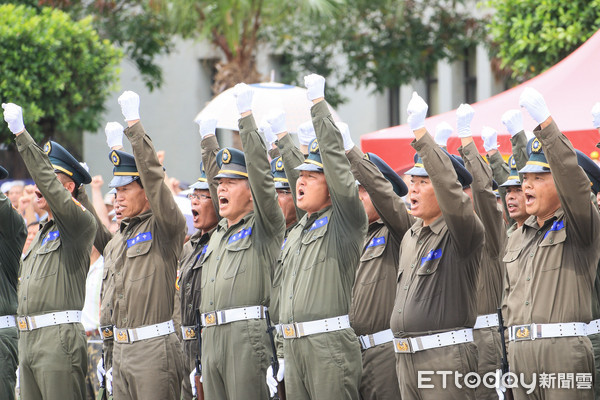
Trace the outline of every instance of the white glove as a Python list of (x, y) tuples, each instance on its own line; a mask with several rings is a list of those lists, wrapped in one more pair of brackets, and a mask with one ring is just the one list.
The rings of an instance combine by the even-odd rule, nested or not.
[(444, 121), (436, 126), (435, 137), (435, 142), (440, 146), (446, 147), (448, 138), (452, 135), (453, 131), (452, 126), (448, 123)]
[(2, 107), (4, 110), (4, 120), (7, 122), (9, 130), (14, 134), (20, 133), (25, 129), (24, 126), (22, 112), (22, 108), (14, 103), (2, 103)]
[(107, 140), (107, 144), (109, 148), (114, 148), (112, 147), (118, 146), (123, 147), (123, 134), (124, 128), (120, 123), (116, 122), (108, 122), (105, 128), (105, 132)]
[(468, 104), (461, 104), (456, 111), (458, 138), (464, 138), (472, 136), (471, 131), (471, 127), (470, 125), (475, 113), (474, 109)]
[(277, 137), (273, 132), (271, 126), (266, 119), (263, 119), (260, 125), (259, 126), (259, 131), (263, 132), (265, 136), (265, 138), (268, 143), (269, 147), (272, 147), (273, 143), (277, 141)]
[(502, 380), (502, 372), (499, 368), (497, 371), (496, 369), (496, 387), (495, 387), (498, 397), (499, 400), (504, 400), (505, 397), (506, 387), (504, 387), (501, 378)]
[(211, 135), (215, 135), (217, 120), (213, 118), (201, 119), (203, 118), (199, 118), (193, 121), (199, 125), (199, 132), (202, 139), (206, 137)]
[(270, 397), (273, 397), (276, 392), (277, 394), (277, 388), (278, 382), (282, 381), (284, 377), (284, 372), (285, 366), (284, 359), (278, 359), (279, 364), (279, 368), (276, 379), (273, 375), (273, 371), (272, 366), (268, 367), (266, 375), (266, 380), (270, 393)]
[(300, 144), (308, 146), (313, 139), (317, 137), (311, 120), (310, 120), (303, 123), (298, 126), (298, 138)]
[(104, 366), (103, 358), (100, 358), (98, 362), (96, 370), (98, 380), (101, 384), (106, 373)]
[(351, 137), (348, 124), (347, 124), (343, 122), (336, 122), (336, 124), (340, 132), (343, 139), (343, 144), (345, 152), (346, 151), (350, 151), (355, 145)]
[[(190, 382), (191, 383), (192, 393), (194, 397), (197, 396), (197, 391), (195, 383), (195, 378), (196, 370), (197, 369), (193, 368), (189, 376)], [(202, 377), (203, 376), (200, 376), (200, 380), (201, 384), (203, 382)]]
[(547, 107), (544, 99), (542, 95), (536, 90), (530, 87), (526, 87), (521, 94), (519, 101), (519, 105), (525, 108), (533, 119), (539, 124), (540, 124), (550, 117), (550, 113)]
[(19, 367), (17, 367), (16, 372), (16, 383), (15, 388), (18, 392), (20, 388), (20, 380)]
[(281, 109), (274, 109), (270, 110), (266, 116), (266, 119), (270, 127), (273, 134), (276, 135), (286, 132), (285, 120), (286, 116), (285, 111)]
[(304, 77), (304, 84), (307, 89), (307, 96), (308, 100), (312, 101), (319, 98), (324, 97), (325, 77), (315, 74), (311, 74)]
[(497, 132), (495, 129), (485, 126), (482, 130), (481, 136), (483, 140), (483, 146), (486, 152), (490, 152), (492, 150), (498, 150), (497, 136)]
[(105, 379), (105, 387), (108, 392), (112, 395), (113, 391), (112, 381), (113, 379), (112, 374), (113, 368), (111, 367), (107, 372), (106, 370)]
[(593, 119), (593, 124), (595, 128), (599, 129), (600, 127), (600, 102), (597, 102), (593, 107), (591, 111)]
[(509, 110), (504, 113), (501, 118), (501, 121), (505, 126), (512, 137), (523, 130), (523, 123), (522, 114), (520, 110), (514, 109), (513, 110)]
[(140, 119), (139, 109), (140, 103), (140, 99), (138, 94), (132, 91), (126, 91), (118, 98), (118, 102), (121, 107), (122, 113), (126, 121), (136, 120)]
[(242, 114), (248, 111), (251, 111), (251, 108), (253, 96), (253, 92), (252, 88), (248, 85), (244, 83), (237, 83), (234, 88), (234, 96), (236, 100), (236, 103), (239, 113)]
[(407, 109), (408, 117), (407, 121), (411, 129), (411, 130), (415, 131), (419, 129), (424, 127), (424, 123), (426, 116), (428, 108), (427, 103), (416, 92), (413, 92), (411, 100), (409, 102)]

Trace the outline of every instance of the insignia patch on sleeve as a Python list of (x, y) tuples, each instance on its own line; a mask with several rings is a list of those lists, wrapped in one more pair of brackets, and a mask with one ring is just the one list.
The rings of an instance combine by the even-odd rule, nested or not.
[(72, 199), (74, 203), (78, 206), (84, 211), (86, 211), (86, 209), (79, 201), (72, 197), (71, 199)]

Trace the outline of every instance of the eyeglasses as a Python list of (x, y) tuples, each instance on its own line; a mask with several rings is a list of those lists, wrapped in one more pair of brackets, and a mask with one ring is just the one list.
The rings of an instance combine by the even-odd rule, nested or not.
[(203, 194), (198, 195), (194, 193), (186, 195), (188, 196), (186, 197), (191, 200), (193, 199), (196, 200), (204, 200), (211, 199), (211, 197), (207, 195)]
[(287, 190), (277, 190), (278, 195), (279, 194), (290, 195), (293, 193), (291, 191)]

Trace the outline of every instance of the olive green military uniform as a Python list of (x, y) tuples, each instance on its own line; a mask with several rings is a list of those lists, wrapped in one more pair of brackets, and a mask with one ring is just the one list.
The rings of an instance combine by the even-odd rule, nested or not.
[(0, 322), (5, 323), (10, 319), (13, 326), (0, 328), (0, 398), (9, 400), (14, 399), (16, 376), (15, 372), (18, 364), (17, 339), (17, 329), (14, 323), (14, 316), (17, 311), (17, 287), (21, 253), (27, 236), (25, 225), (23, 218), (12, 205), (10, 201), (4, 194), (0, 193)]
[[(479, 154), (474, 142), (470, 142), (467, 146), (459, 148), (467, 169), (473, 175), (473, 181), (471, 185), (474, 209), (483, 224), (485, 231), (485, 240), (479, 272), (477, 288), (477, 312), (480, 320), (485, 321), (497, 319), (497, 311), (501, 304), (504, 272), (504, 265), (502, 260), (506, 239), (506, 233), (502, 207), (498, 203), (492, 188), (492, 172), (489, 166)], [(501, 340), (497, 322), (478, 327), (473, 331), (474, 341), (478, 350), (478, 373), (482, 377), (489, 372), (494, 372), (501, 368), (502, 353)], [(477, 399), (497, 400), (498, 396), (495, 389), (481, 385), (475, 389)]]
[[(332, 204), (318, 212), (304, 216), (290, 233), (282, 251), (282, 267), (283, 274), (280, 296), (280, 324), (308, 322), (347, 315), (350, 311), (352, 288), (366, 232), (367, 220), (350, 167), (343, 150), (341, 134), (335, 125), (325, 102), (322, 101), (312, 106), (311, 114), (320, 148), (323, 168)], [(283, 340), (283, 346), (278, 351), (285, 360), (285, 383), (288, 396), (295, 399), (358, 399), (362, 371), (361, 352), (355, 332), (351, 327), (346, 329)]]
[(201, 269), (202, 258), (206, 251), (212, 231), (204, 234), (199, 229), (184, 246), (180, 259), (180, 278), (179, 283), (180, 299), (181, 321), (183, 327), (189, 327), (182, 332), (184, 360), (184, 368), (182, 394), (182, 398), (188, 400), (192, 398), (192, 391), (191, 384), (188, 378), (191, 372), (195, 367), (196, 358), (198, 355), (198, 344), (196, 335), (200, 333), (196, 331), (196, 311), (200, 305), (201, 293), (201, 279), (202, 267)]
[[(351, 325), (358, 336), (370, 335), (390, 329), (390, 316), (393, 310), (399, 261), (399, 248), (404, 235), (414, 222), (414, 218), (407, 212), (404, 202), (394, 191), (392, 185), (372, 162), (365, 158), (359, 148), (355, 146), (347, 155), (354, 176), (369, 194), (371, 200), (381, 218), (369, 225), (356, 275), (352, 296), (352, 305), (349, 314)], [(360, 394), (362, 399), (401, 399), (395, 365), (395, 358), (392, 341), (362, 350), (362, 361), (363, 367)]]
[[(534, 132), (540, 141), (551, 171), (561, 203), (561, 207), (541, 228), (533, 215), (510, 236), (503, 261), (506, 263), (507, 277), (504, 290), (503, 313), (508, 327), (534, 323), (539, 324), (589, 322), (592, 318), (592, 290), (599, 259), (600, 214), (590, 201), (590, 183), (586, 175), (578, 165), (574, 149), (568, 140), (553, 122), (543, 130), (538, 126)], [(533, 373), (551, 373), (594, 374), (594, 364), (592, 346), (587, 336), (573, 336), (509, 342), (509, 364), (512, 372), (524, 374), (528, 382)], [(538, 387), (532, 394), (526, 394), (524, 389), (513, 389), (515, 399), (593, 399), (593, 390), (563, 389), (546, 389)], [(523, 335), (532, 327), (520, 330)]]
[(178, 257), (181, 251), (186, 231), (185, 220), (164, 181), (164, 171), (156, 156), (155, 148), (139, 122), (124, 131), (131, 143), (136, 165), (151, 209), (121, 222), (120, 233), (113, 238), (108, 246), (113, 246), (110, 257), (105, 255), (105, 262), (114, 275), (113, 311), (112, 320), (115, 327), (115, 335), (112, 364), (113, 370), (113, 391), (115, 399), (179, 399), (183, 369), (183, 357), (180, 344), (175, 333), (122, 344), (116, 340), (119, 336), (117, 329), (133, 329), (166, 322), (172, 317)]
[[(482, 248), (484, 243), (484, 229), (482, 223), (473, 211), (473, 206), (468, 196), (457, 181), (457, 175), (450, 160), (428, 133), (419, 140), (411, 143), (418, 153), (431, 180), (442, 215), (428, 226), (424, 226), (422, 220), (418, 220), (406, 234), (401, 244), (399, 272), (395, 303), (390, 323), (394, 336), (398, 338), (417, 337), (442, 332), (473, 328), (477, 317), (477, 287)], [(477, 347), (472, 341), (443, 347), (429, 349), (412, 353), (396, 353), (396, 363), (401, 395), (405, 399), (475, 399), (474, 390), (456, 387), (452, 382), (442, 388), (442, 375), (431, 375), (431, 383), (435, 388), (418, 389), (418, 371), (456, 371), (463, 374), (477, 371)]]
[[(283, 214), (279, 207), (267, 157), (267, 151), (257, 130), (253, 117), (250, 115), (239, 120), (240, 134), (245, 153), (249, 184), (255, 208), (238, 222), (229, 227), (226, 218), (220, 221), (209, 242), (202, 264), (201, 289), (202, 293), (200, 311), (206, 313), (249, 306), (269, 306), (273, 265), (280, 250), (285, 226)], [(264, 319), (246, 319), (221, 325), (204, 326), (202, 332), (202, 357), (204, 393), (207, 399), (266, 399), (268, 394), (265, 378), (270, 357), (269, 342)], [(214, 152), (209, 146), (211, 141), (216, 145), (216, 138), (203, 139), (203, 160), (208, 181), (213, 182), (215, 177)]]
[[(51, 209), (53, 218), (43, 224), (24, 258), (20, 276), (18, 316), (36, 316), (56, 311), (81, 310), (84, 304), (87, 271), (90, 265), (90, 254), (96, 230), (96, 224), (92, 214), (73, 198), (56, 177), (53, 167), (44, 151), (34, 141), (26, 131), (16, 137), (17, 147), (30, 173)], [(86, 336), (81, 323), (67, 323), (20, 332), (19, 345), (20, 384), (22, 399), (80, 399), (86, 396), (85, 377), (87, 371)]]

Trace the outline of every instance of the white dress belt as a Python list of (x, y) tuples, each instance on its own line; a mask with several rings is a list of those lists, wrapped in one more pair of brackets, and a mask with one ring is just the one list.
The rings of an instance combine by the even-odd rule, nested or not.
[(81, 322), (81, 316), (82, 312), (79, 310), (70, 310), (68, 311), (64, 311), (56, 312), (33, 316), (19, 316), (16, 318), (19, 331), (30, 331), (49, 326), (61, 324), (76, 323)]
[(499, 326), (498, 316), (497, 313), (493, 313), (491, 314), (490, 314), (478, 316), (475, 325), (472, 329), (480, 329), (490, 327), (495, 327)]
[(348, 315), (335, 317), (312, 321), (286, 324), (281, 324), (282, 335), (286, 339), (298, 338), (319, 333), (339, 331), (340, 330), (350, 328), (350, 324)]
[(266, 307), (262, 306), (248, 306), (250, 307), (245, 307), (223, 310), (210, 312), (201, 314), (201, 318), (202, 326), (206, 327), (220, 325), (248, 319), (264, 319)]
[(16, 321), (14, 316), (12, 315), (6, 315), (4, 316), (0, 316), (0, 329), (8, 328), (12, 327), (16, 327)]
[(512, 326), (508, 328), (509, 336), (509, 340), (513, 341), (532, 340), (545, 338), (562, 337), (583, 336), (587, 336), (587, 323), (572, 322), (570, 323), (561, 323), (539, 324), (534, 323), (530, 324)]
[(600, 319), (596, 319), (587, 324), (586, 331), (588, 336), (591, 335), (595, 334), (600, 333)]
[(420, 351), (464, 343), (473, 342), (473, 330), (470, 328), (465, 329), (424, 336), (409, 338), (394, 338), (394, 351), (397, 353), (414, 353)]
[(375, 346), (393, 341), (394, 337), (391, 329), (387, 329), (373, 334), (359, 336), (359, 339), (362, 349), (365, 350)]
[(132, 343), (138, 341), (154, 338), (170, 334), (175, 332), (173, 321), (170, 320), (162, 323), (145, 326), (143, 327), (127, 329), (114, 327), (114, 341), (118, 343)]

